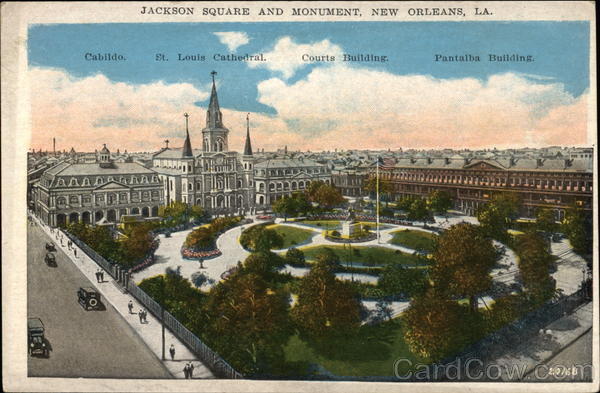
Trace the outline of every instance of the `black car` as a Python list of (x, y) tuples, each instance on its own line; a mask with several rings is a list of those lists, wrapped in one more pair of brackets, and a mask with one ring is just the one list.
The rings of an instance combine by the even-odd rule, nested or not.
[(52, 242), (47, 242), (45, 246), (47, 251), (51, 252), (56, 250), (55, 244)]
[(45, 262), (48, 266), (53, 267), (57, 267), (56, 258), (55, 254), (51, 252), (48, 252), (45, 257)]
[(28, 349), (29, 355), (33, 356), (38, 355), (45, 357), (49, 357), (49, 349), (44, 336), (44, 326), (42, 322), (39, 318), (28, 318)]
[(101, 297), (99, 293), (93, 288), (89, 287), (80, 287), (77, 293), (78, 295), (78, 301), (82, 307), (86, 310), (95, 310), (102, 309)]

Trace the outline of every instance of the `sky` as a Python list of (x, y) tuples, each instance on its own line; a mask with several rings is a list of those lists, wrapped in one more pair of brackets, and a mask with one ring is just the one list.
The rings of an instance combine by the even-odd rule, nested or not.
[[(192, 23), (31, 25), (28, 38), (28, 61), (31, 85), (32, 149), (47, 149), (56, 136), (58, 148), (92, 151), (104, 143), (124, 151), (155, 151), (169, 138), (171, 146), (181, 146), (185, 132), (184, 112), (189, 113), (192, 145), (199, 148), (211, 83), (210, 71), (216, 71), (217, 88), (225, 125), (230, 129), (230, 150), (243, 149), (246, 116), (249, 112), (253, 147), (269, 151), (286, 146), (291, 150), (328, 150), (339, 149), (536, 147), (550, 145), (589, 145), (591, 138), (586, 130), (589, 87), (589, 24), (585, 22), (292, 22), (288, 23)], [(241, 62), (213, 61), (213, 54), (264, 54), (266, 62)], [(340, 62), (343, 53), (385, 55), (388, 62)], [(488, 54), (533, 55), (534, 62), (488, 62)], [(481, 57), (479, 62), (435, 62), (435, 54), (450, 56), (468, 54)], [(115, 53), (125, 57), (124, 61), (89, 61), (84, 54)], [(336, 62), (303, 62), (302, 55), (335, 55)], [(205, 55), (206, 61), (177, 61), (178, 55)], [(158, 53), (164, 54), (169, 61), (155, 61)]]

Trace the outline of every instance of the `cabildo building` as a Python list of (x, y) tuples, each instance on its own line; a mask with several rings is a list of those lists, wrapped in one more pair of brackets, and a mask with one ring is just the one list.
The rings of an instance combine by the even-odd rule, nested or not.
[(98, 163), (78, 163), (62, 162), (46, 170), (32, 188), (35, 213), (49, 226), (60, 226), (79, 221), (90, 224), (105, 223), (117, 223), (123, 215), (139, 215), (143, 217), (157, 217), (159, 206), (164, 203), (163, 188), (157, 173), (137, 163), (116, 163), (111, 159), (110, 152), (105, 145), (99, 153)]

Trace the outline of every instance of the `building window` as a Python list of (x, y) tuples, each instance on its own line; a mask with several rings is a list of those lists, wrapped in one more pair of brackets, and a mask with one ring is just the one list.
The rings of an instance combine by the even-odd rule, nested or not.
[(71, 178), (69, 185), (70, 187), (77, 186), (79, 185), (77, 179), (75, 178)]
[(66, 205), (66, 198), (62, 197), (60, 197), (56, 199), (56, 202), (59, 207), (61, 207), (65, 205)]
[(73, 195), (69, 197), (69, 203), (70, 205), (74, 205), (79, 203), (79, 200), (77, 196)]

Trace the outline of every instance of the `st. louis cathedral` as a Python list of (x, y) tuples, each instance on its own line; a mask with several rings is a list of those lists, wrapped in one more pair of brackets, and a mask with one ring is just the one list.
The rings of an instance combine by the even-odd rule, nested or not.
[(202, 131), (202, 149), (193, 149), (189, 131), (188, 114), (185, 114), (186, 139), (182, 148), (164, 148), (153, 156), (152, 163), (153, 167), (163, 182), (165, 205), (174, 201), (179, 201), (192, 205), (199, 205), (211, 214), (229, 214), (252, 213), (254, 209), (254, 184), (253, 175), (254, 158), (252, 152), (248, 117), (244, 151), (242, 155), (228, 149), (228, 139), (229, 129), (224, 126), (218, 100), (214, 77), (217, 72), (213, 71), (211, 96), (206, 116), (206, 125)]

